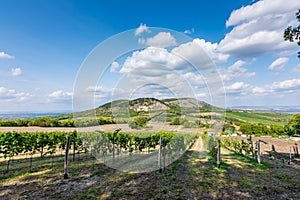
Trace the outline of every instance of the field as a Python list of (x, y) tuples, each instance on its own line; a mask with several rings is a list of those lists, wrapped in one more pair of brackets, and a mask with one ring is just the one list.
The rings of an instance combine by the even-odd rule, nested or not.
[(261, 123), (267, 125), (274, 124), (285, 125), (287, 122), (289, 117), (291, 117), (291, 115), (290, 114), (280, 113), (269, 113), (263, 112), (245, 111), (227, 111), (226, 113), (226, 117), (242, 121), (242, 122), (253, 123)]
[[(300, 175), (298, 159), (294, 159), (293, 163), (289, 165), (285, 162), (276, 162), (265, 153), (262, 164), (257, 164), (252, 158), (236, 154), (237, 153), (222, 148), (222, 152), (221, 157), (222, 161), (220, 170), (217, 168), (211, 156), (204, 151), (201, 136), (190, 149), (178, 160), (170, 165), (162, 172), (157, 171), (142, 173), (129, 173), (117, 171), (90, 157), (90, 154), (82, 154), (73, 161), (71, 161), (69, 171), (70, 179), (63, 179), (63, 157), (55, 157), (53, 168), (51, 164), (51, 159), (37, 159), (31, 172), (28, 171), (28, 163), (23, 163), (17, 160), (13, 163), (15, 169), (7, 173), (2, 172), (1, 177), (0, 198), (3, 199), (300, 199)], [(287, 146), (292, 143), (278, 139), (272, 142), (275, 143), (281, 141), (280, 145)], [(284, 152), (279, 151), (287, 161), (286, 149)], [(0, 162), (3, 167), (5, 162)], [(264, 138), (270, 142), (270, 138)]]

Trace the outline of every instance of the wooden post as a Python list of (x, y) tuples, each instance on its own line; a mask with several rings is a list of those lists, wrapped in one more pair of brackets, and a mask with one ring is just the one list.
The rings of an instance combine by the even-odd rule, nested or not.
[(218, 139), (217, 146), (218, 150), (217, 155), (217, 167), (220, 168), (220, 156), (221, 152), (220, 143), (220, 139)]
[(165, 168), (166, 164), (165, 164), (166, 150), (165, 144), (166, 146), (165, 141), (164, 139), (163, 146), (163, 170)]
[(70, 136), (67, 136), (67, 140), (66, 144), (65, 153), (64, 168), (64, 179), (68, 179), (69, 178), (68, 171), (68, 160), (69, 154), (70, 140)]
[(253, 159), (254, 159), (255, 155), (255, 153), (253, 145), (252, 137), (250, 134), (249, 140), (251, 144), (250, 148)]
[(272, 143), (272, 152), (276, 152), (275, 147)]
[(112, 147), (113, 159), (113, 164), (115, 160), (115, 150), (114, 141), (115, 143), (114, 138), (114, 134), (113, 137)]
[(260, 151), (260, 140), (258, 140), (257, 143), (257, 158), (258, 164), (261, 164)]
[(292, 147), (290, 145), (290, 152), (288, 165), (289, 164), (293, 163), (292, 162)]
[(75, 153), (76, 147), (76, 139), (74, 135), (73, 136), (73, 153), (72, 157), (73, 155), (72, 161), (75, 162), (75, 155), (76, 151)]
[(299, 158), (299, 153), (297, 143), (295, 143), (295, 157)]
[(162, 172), (161, 165), (161, 152), (162, 142), (162, 138), (160, 137), (159, 147), (158, 154), (158, 162), (159, 172), (161, 173)]

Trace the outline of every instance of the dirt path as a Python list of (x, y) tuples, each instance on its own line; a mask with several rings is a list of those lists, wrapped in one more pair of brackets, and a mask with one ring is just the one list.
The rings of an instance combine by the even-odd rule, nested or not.
[(199, 152), (203, 150), (203, 142), (201, 137), (198, 137), (198, 138), (195, 142), (193, 146), (192, 146), (190, 150), (192, 151)]

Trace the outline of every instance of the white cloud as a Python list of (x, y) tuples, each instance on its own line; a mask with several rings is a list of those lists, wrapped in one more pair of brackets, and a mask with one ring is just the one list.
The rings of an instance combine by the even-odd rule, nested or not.
[[(150, 72), (151, 71), (157, 75), (161, 73), (160, 71), (164, 69), (164, 68), (175, 69), (179, 67), (183, 62), (183, 60), (163, 48), (153, 47), (149, 47), (145, 49), (144, 50), (132, 52), (134, 53), (126, 59), (120, 71), (122, 73), (129, 73), (135, 71), (141, 73), (146, 70)], [(161, 70), (157, 71), (153, 70), (153, 64), (160, 65), (162, 65)], [(152, 74), (148, 74), (149, 76)]]
[(275, 91), (278, 91), (283, 92), (281, 91), (289, 92), (293, 92), (298, 91), (299, 93), (300, 89), (300, 79), (288, 79), (290, 80), (279, 81), (281, 82), (276, 82), (272, 83), (269, 87), (271, 87), (269, 88)]
[(28, 94), (30, 93), (18, 92), (17, 91), (13, 89), (9, 89), (4, 87), (0, 87), (0, 101), (4, 100), (5, 101), (23, 101), (27, 99), (32, 95)]
[(272, 91), (266, 88), (262, 87), (259, 87), (255, 86), (257, 87), (252, 87), (252, 91), (251, 92), (255, 95), (266, 95), (270, 93), (271, 91), (272, 93)]
[(242, 22), (251, 20), (263, 16), (277, 14), (275, 15), (284, 14), (291, 11), (293, 12), (298, 9), (299, 9), (300, 5), (300, 1), (294, 0), (261, 0), (259, 1), (254, 3), (254, 4), (243, 7), (237, 10), (234, 10), (231, 14), (229, 18), (226, 22), (226, 26), (229, 26), (236, 25)]
[(254, 72), (248, 72), (248, 69), (241, 67), (247, 64), (245, 61), (239, 60), (232, 65), (226, 69), (220, 69), (220, 74), (224, 82), (225, 81), (230, 81), (239, 78), (248, 78), (256, 75), (256, 73)]
[(196, 38), (191, 42), (184, 43), (174, 48), (171, 52), (187, 61), (193, 66), (194, 70), (200, 70), (212, 68), (214, 67), (214, 63), (212, 61), (218, 62), (222, 62), (226, 60), (229, 57), (216, 51), (217, 45), (218, 44), (213, 44), (209, 42), (205, 42), (204, 40)]
[(219, 52), (218, 48), (218, 44), (216, 43), (206, 42), (206, 41), (202, 39), (197, 38), (193, 40), (193, 42), (200, 46), (208, 55), (213, 61), (217, 63), (222, 62), (226, 62), (229, 57), (229, 55), (228, 54), (224, 54), (220, 52)]
[(199, 98), (204, 98), (208, 96), (206, 93), (199, 93), (195, 95)]
[(295, 18), (295, 14), (300, 5), (300, 1), (290, 0), (262, 0), (250, 5), (239, 9), (232, 12), (227, 22), (227, 26), (234, 26), (232, 30), (219, 42), (219, 51), (238, 57), (254, 57), (266, 53), (275, 51), (279, 53), (295, 51), (298, 45), (283, 40), (283, 30), (288, 26), (297, 24), (297, 20)]
[[(173, 94), (178, 94), (181, 96), (187, 96), (194, 97), (201, 93), (206, 94), (208, 93), (207, 86), (214, 87), (218, 81), (221, 81), (218, 74), (215, 69), (213, 63), (203, 48), (199, 45), (197, 40), (183, 44), (182, 44), (169, 51), (165, 48), (153, 47), (148, 47), (142, 50), (136, 51), (126, 58), (119, 72), (125, 74), (118, 84), (123, 90), (127, 91), (127, 95), (131, 94), (131, 92), (136, 93), (130, 89), (129, 85), (137, 88), (145, 84), (157, 84), (164, 86), (164, 90), (172, 91)], [(162, 96), (166, 95), (166, 91), (160, 91), (160, 94), (150, 88), (145, 94), (151, 95)]]
[(112, 92), (112, 89), (103, 87), (101, 86), (90, 86), (86, 88), (86, 91), (91, 92), (99, 92), (97, 93), (102, 92)]
[(73, 95), (73, 93), (71, 92), (65, 92), (62, 90), (59, 90), (55, 91), (48, 95), (49, 99), (48, 100), (52, 102), (61, 103), (70, 103), (72, 99)]
[(225, 88), (226, 94), (233, 95), (245, 95), (249, 93), (249, 92), (252, 88), (252, 86), (243, 82), (236, 82), (231, 85), (227, 86), (225, 86)]
[(150, 32), (150, 31), (146, 24), (142, 24), (142, 22), (139, 27), (135, 30), (135, 34), (136, 36), (142, 34), (144, 32)]
[(286, 80), (275, 82), (271, 84), (266, 85), (262, 86), (255, 86), (242, 82), (236, 82), (231, 85), (225, 87), (226, 94), (237, 97), (242, 96), (246, 96), (249, 98), (254, 97), (250, 95), (259, 96), (263, 96), (270, 95), (269, 97), (273, 99), (280, 96), (290, 94), (299, 94), (300, 92), (300, 79), (288, 79), (290, 80)]
[(119, 67), (120, 66), (118, 62), (114, 61), (111, 65), (110, 68), (110, 72), (117, 72), (117, 70)]
[(193, 84), (199, 86), (197, 87), (202, 87), (206, 86), (205, 84), (204, 77), (202, 75), (193, 73), (191, 72), (187, 72), (189, 73), (186, 73), (181, 76), (185, 77), (183, 78), (190, 81), (189, 82)]
[(15, 57), (13, 56), (12, 56), (4, 52), (0, 52), (0, 59), (12, 59)]
[(253, 87), (252, 89), (252, 93), (255, 94), (265, 94), (263, 95), (272, 94), (272, 95), (273, 98), (277, 96), (279, 96), (283, 94), (295, 94), (300, 92), (300, 79), (289, 79), (287, 80), (280, 81), (276, 82), (271, 83), (273, 84), (266, 85), (262, 87)]
[[(215, 43), (205, 42), (205, 40), (199, 39), (195, 39), (191, 42), (184, 43), (174, 48), (170, 51), (164, 48), (150, 46), (142, 50), (133, 52), (131, 56), (127, 57), (120, 70), (121, 73), (130, 73), (135, 71), (141, 74), (147, 74), (148, 76), (155, 75), (159, 75), (164, 72), (166, 73), (170, 70), (181, 70), (186, 72), (197, 71), (214, 67), (212, 60), (216, 62), (223, 62), (227, 60), (228, 56), (217, 51), (217, 44)], [(156, 66), (161, 64), (161, 67)]]
[(147, 45), (155, 47), (160, 47), (162, 48), (176, 45), (176, 41), (173, 35), (169, 32), (161, 32), (151, 38), (147, 38), (146, 43)]
[(188, 35), (194, 33), (194, 28), (190, 29), (192, 30), (185, 30), (183, 33)]
[(15, 68), (11, 69), (11, 75), (14, 76), (18, 76), (22, 74), (22, 72), (21, 68)]
[(289, 60), (289, 59), (285, 57), (281, 57), (277, 59), (273, 62), (272, 63), (268, 68), (269, 70), (274, 71), (280, 71), (284, 69), (285, 65)]
[(292, 71), (293, 72), (298, 73), (296, 72), (300, 72), (300, 64), (299, 64), (293, 68)]
[(101, 86), (90, 86), (86, 88), (86, 91), (89, 92), (94, 93), (94, 97), (98, 99), (104, 99), (112, 96), (112, 94), (114, 90), (115, 89), (110, 88), (106, 88)]

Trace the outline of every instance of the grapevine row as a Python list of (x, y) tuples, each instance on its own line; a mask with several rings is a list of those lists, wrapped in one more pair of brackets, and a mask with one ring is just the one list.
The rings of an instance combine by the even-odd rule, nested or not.
[(59, 150), (64, 150), (66, 143), (66, 136), (71, 135), (71, 142), (73, 149), (73, 155), (75, 155), (75, 150), (80, 151), (89, 151), (93, 154), (101, 152), (104, 154), (119, 151), (127, 151), (131, 153), (135, 151), (142, 151), (146, 149), (150, 150), (151, 149), (156, 149), (160, 142), (160, 138), (162, 138), (162, 145), (168, 149), (178, 149), (181, 151), (185, 150), (186, 146), (195, 138), (195, 135), (173, 133), (169, 131), (161, 131), (157, 133), (128, 133), (120, 132), (120, 130), (116, 130), (115, 132), (102, 132), (78, 133), (77, 131), (69, 132), (27, 132), (23, 133), (17, 132), (0, 132), (0, 153), (5, 159), (9, 158), (8, 163), (9, 168), (9, 161), (15, 156), (22, 154), (28, 154), (32, 156), (39, 152), (41, 157), (48, 155), (54, 155)]

